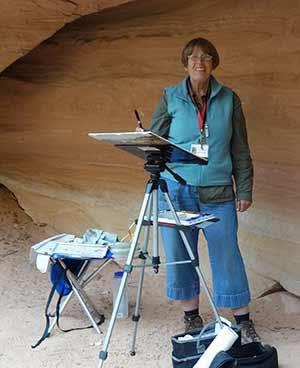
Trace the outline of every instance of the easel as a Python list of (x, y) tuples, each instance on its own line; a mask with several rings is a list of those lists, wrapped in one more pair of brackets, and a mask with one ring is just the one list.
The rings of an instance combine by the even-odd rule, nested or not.
[(144, 197), (138, 218), (136, 227), (126, 262), (123, 269), (124, 273), (121, 282), (104, 342), (99, 357), (99, 361), (98, 368), (102, 367), (108, 355), (108, 349), (118, 310), (127, 280), (128, 276), (132, 271), (134, 266), (132, 264), (140, 235), (143, 226), (145, 226), (145, 234), (141, 257), (143, 259), (137, 292), (135, 311), (132, 317), (132, 319), (135, 324), (132, 346), (130, 354), (135, 356), (135, 346), (138, 323), (140, 317), (139, 313), (148, 248), (150, 226), (152, 226), (153, 244), (152, 266), (157, 273), (161, 262), (158, 251), (158, 189), (161, 190), (173, 215), (176, 225), (189, 256), (191, 260), (185, 261), (178, 261), (166, 264), (166, 266), (171, 264), (190, 263), (194, 266), (200, 281), (200, 283), (205, 292), (214, 313), (217, 322), (222, 329), (223, 323), (217, 311), (199, 266), (199, 262), (195, 258), (185, 233), (191, 227), (182, 226), (168, 194), (168, 189), (166, 183), (160, 176), (161, 171), (167, 170), (179, 181), (185, 183), (184, 180), (167, 167), (166, 163), (180, 160), (186, 162), (191, 162), (199, 164), (207, 164), (204, 160), (161, 137), (151, 132), (140, 132), (138, 133), (123, 133), (108, 134), (94, 133), (88, 134), (94, 138), (111, 143), (124, 150), (146, 159), (144, 169), (150, 173), (150, 178), (146, 186)]

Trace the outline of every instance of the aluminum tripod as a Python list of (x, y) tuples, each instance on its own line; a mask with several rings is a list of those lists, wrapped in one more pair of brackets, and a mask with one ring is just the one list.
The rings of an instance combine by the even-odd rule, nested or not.
[[(190, 260), (167, 263), (164, 265), (190, 263), (195, 267), (201, 285), (205, 292), (218, 324), (222, 328), (223, 324), (214, 303), (199, 266), (198, 260), (196, 260), (193, 253), (185, 233), (190, 227), (182, 226), (169, 196), (166, 182), (160, 178), (160, 173), (167, 169), (161, 156), (150, 156), (144, 166), (145, 170), (151, 173), (151, 177), (146, 185), (145, 193), (131, 245), (126, 262), (123, 269), (124, 272), (116, 299), (112, 314), (101, 352), (99, 354), (99, 359), (98, 368), (102, 367), (108, 355), (108, 348), (123, 293), (127, 282), (128, 274), (132, 272), (134, 266), (132, 264), (143, 225), (146, 226), (143, 247), (140, 258), (143, 259), (142, 264), (137, 292), (135, 310), (132, 319), (134, 323), (134, 331), (132, 345), (130, 354), (135, 356), (135, 346), (138, 324), (140, 318), (139, 314), (146, 263), (148, 256), (148, 248), (150, 227), (152, 224), (153, 245), (152, 266), (155, 272), (158, 272), (160, 261), (158, 250), (158, 187), (161, 190), (173, 215), (176, 225), (189, 256)], [(184, 180), (172, 172), (176, 179)]]

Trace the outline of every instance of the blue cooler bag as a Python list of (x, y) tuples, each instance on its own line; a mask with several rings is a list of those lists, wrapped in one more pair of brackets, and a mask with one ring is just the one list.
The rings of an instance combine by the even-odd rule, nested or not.
[[(172, 354), (172, 360), (173, 368), (192, 368), (200, 358), (210, 344), (216, 336), (215, 329), (215, 323), (211, 323), (201, 328), (195, 329), (187, 333), (183, 333), (175, 335), (171, 339), (173, 349)], [(234, 325), (230, 327), (239, 335), (238, 339), (234, 343), (233, 347), (237, 348), (241, 346), (241, 337), (240, 328)], [(191, 335), (192, 338), (183, 340), (182, 338), (187, 335)]]

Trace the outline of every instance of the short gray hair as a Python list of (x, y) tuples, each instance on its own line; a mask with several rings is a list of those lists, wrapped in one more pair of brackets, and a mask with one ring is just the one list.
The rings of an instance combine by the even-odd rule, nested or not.
[(195, 47), (199, 47), (205, 52), (213, 57), (212, 64), (213, 62), (213, 67), (214, 69), (219, 65), (220, 61), (219, 55), (215, 47), (211, 42), (206, 39), (202, 38), (195, 38), (191, 40), (185, 45), (185, 46), (182, 52), (181, 60), (183, 65), (187, 68), (188, 62), (188, 57), (192, 54)]

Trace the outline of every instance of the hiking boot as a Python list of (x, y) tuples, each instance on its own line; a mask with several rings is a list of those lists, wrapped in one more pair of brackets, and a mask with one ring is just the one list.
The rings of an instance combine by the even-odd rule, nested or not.
[(186, 333), (198, 328), (202, 328), (203, 326), (203, 321), (202, 319), (199, 315), (194, 317), (190, 317), (184, 316), (185, 333)]
[(257, 333), (254, 327), (254, 324), (252, 320), (247, 320), (249, 321), (242, 321), (239, 325), (241, 329), (241, 343), (244, 344), (254, 342), (261, 342), (261, 339)]

